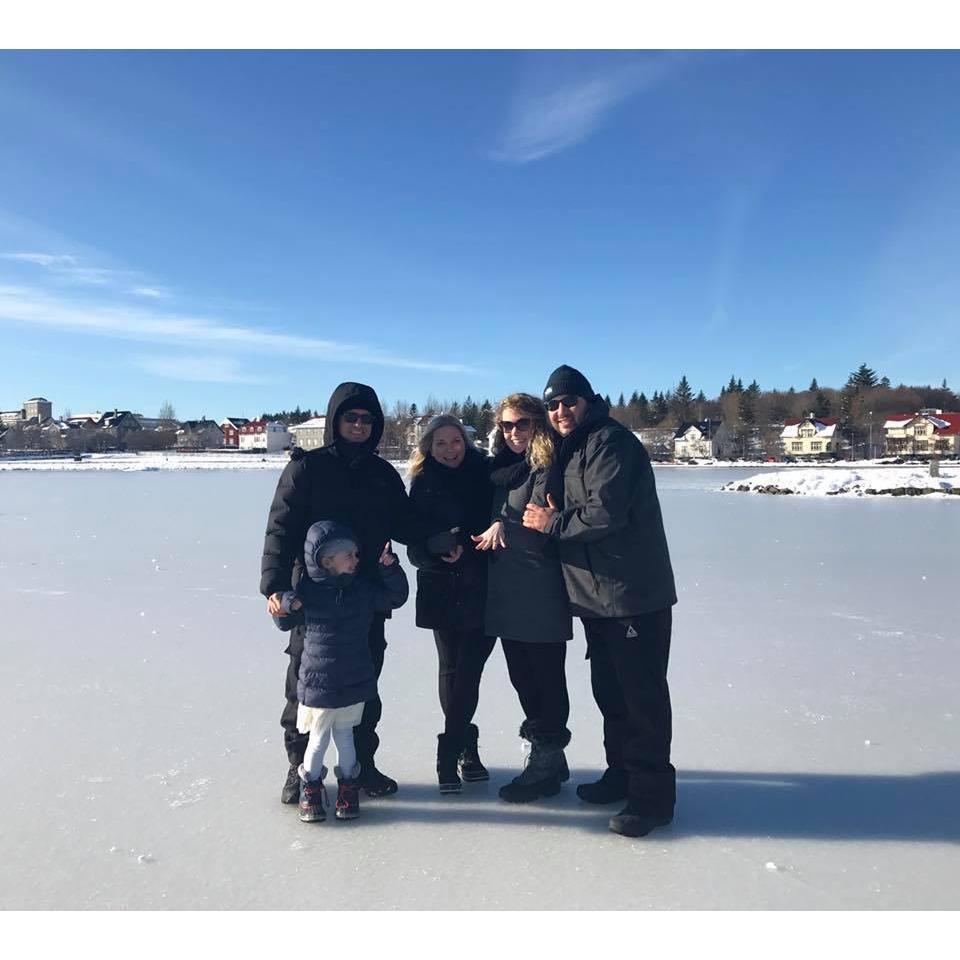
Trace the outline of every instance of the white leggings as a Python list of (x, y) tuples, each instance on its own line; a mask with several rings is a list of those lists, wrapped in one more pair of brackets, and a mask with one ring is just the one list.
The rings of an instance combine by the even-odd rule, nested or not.
[(308, 779), (314, 780), (320, 777), (324, 766), (324, 758), (332, 736), (338, 759), (334, 774), (340, 779), (351, 779), (359, 774), (353, 734), (353, 728), (361, 720), (364, 704), (360, 703), (341, 708), (305, 708), (301, 705), (298, 715), (298, 726), (305, 732), (309, 731), (309, 738), (303, 761), (304, 771)]

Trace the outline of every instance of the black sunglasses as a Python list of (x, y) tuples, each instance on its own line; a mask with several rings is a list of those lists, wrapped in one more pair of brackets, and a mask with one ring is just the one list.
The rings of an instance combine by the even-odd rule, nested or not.
[(500, 427), (505, 434), (510, 432), (515, 429), (523, 431), (530, 428), (532, 421), (530, 417), (522, 417), (515, 421), (501, 420), (498, 422)]
[(343, 421), (349, 424), (359, 423), (362, 425), (372, 425), (374, 421), (374, 417), (368, 413), (345, 412), (341, 415)]
[(579, 396), (573, 395), (553, 398), (546, 402), (546, 406), (547, 410), (552, 412), (557, 410), (561, 405), (568, 409), (574, 409), (579, 401)]

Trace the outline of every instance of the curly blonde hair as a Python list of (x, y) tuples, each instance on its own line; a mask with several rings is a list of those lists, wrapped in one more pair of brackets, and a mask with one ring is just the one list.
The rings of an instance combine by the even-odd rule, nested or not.
[(510, 408), (518, 411), (532, 420), (533, 432), (525, 453), (525, 458), (532, 469), (546, 469), (552, 464), (554, 457), (554, 446), (552, 436), (547, 421), (545, 407), (537, 397), (526, 393), (514, 393), (503, 398), (496, 407), (496, 416), (497, 428), (491, 446), (491, 451), (494, 456), (507, 447), (502, 431), (499, 427), (504, 409)]

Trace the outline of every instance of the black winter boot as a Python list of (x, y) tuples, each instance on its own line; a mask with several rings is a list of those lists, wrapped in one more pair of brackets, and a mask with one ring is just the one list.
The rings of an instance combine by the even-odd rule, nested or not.
[[(536, 722), (526, 719), (521, 724), (519, 734), (521, 738), (529, 741), (533, 739), (536, 734)], [(564, 753), (559, 774), (559, 778), (561, 782), (567, 782), (570, 778), (570, 773), (566, 758)], [(569, 731), (566, 734), (566, 739), (569, 743), (570, 736)]]
[(628, 791), (628, 779), (625, 771), (618, 768), (607, 768), (599, 780), (595, 782), (577, 785), (576, 791), (579, 798), (587, 802), (597, 804), (606, 804), (626, 799)]
[(438, 782), (441, 794), (461, 792), (462, 786), (458, 771), (458, 759), (460, 752), (460, 745), (449, 733), (438, 734), (437, 765)]
[(294, 804), (299, 802), (300, 794), (300, 778), (299, 771), (300, 763), (291, 763), (281, 793), (281, 802), (284, 804)]
[(478, 742), (479, 732), (477, 726), (469, 723), (463, 747), (460, 753), (458, 761), (459, 774), (465, 782), (489, 781), (489, 774), (480, 759), (478, 751)]
[(368, 797), (375, 798), (388, 796), (396, 793), (398, 789), (398, 783), (377, 769), (372, 761), (368, 764), (363, 764), (358, 780), (359, 784), (365, 791)]
[(672, 822), (672, 815), (665, 814), (659, 815), (645, 812), (637, 805), (628, 802), (626, 807), (609, 820), (609, 829), (613, 832), (630, 837), (644, 837), (657, 827), (667, 825)]
[[(562, 772), (565, 766), (564, 747), (569, 743), (570, 737), (569, 732), (565, 732), (563, 736), (549, 738), (534, 735), (530, 741), (530, 751), (523, 772), (510, 783), (501, 788), (499, 792), (500, 798), (508, 802), (520, 803), (527, 802), (543, 797), (553, 796), (560, 792)], [(521, 732), (531, 733), (530, 728), (521, 728)]]
[(353, 777), (344, 777), (342, 769), (336, 766), (335, 771), (338, 784), (338, 794), (335, 806), (335, 817), (340, 820), (354, 819), (360, 816), (360, 806), (357, 774), (359, 773), (359, 764), (352, 771)]

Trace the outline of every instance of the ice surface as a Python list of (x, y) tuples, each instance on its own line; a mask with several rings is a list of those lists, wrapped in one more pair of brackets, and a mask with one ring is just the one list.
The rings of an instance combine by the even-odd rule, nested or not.
[(285, 638), (272, 624), (256, 591), (264, 521), (278, 471), (7, 473), (0, 475), (0, 598), (3, 608), (0, 714), (4, 736), (0, 780), (0, 908), (606, 908), (957, 909), (960, 865), (956, 593), (960, 510), (952, 503), (737, 496), (717, 492), (736, 469), (657, 469), (679, 592), (671, 667), (680, 802), (673, 826), (636, 841), (610, 834), (605, 821), (618, 808), (581, 805), (572, 788), (601, 769), (601, 734), (579, 630), (569, 649), (572, 780), (555, 799), (519, 808), (499, 802), (495, 791), (520, 768), (519, 709), (498, 647), (486, 668), (477, 720), (492, 781), (441, 800), (433, 771), (439, 718), (433, 637), (414, 627), (412, 601), (389, 622), (379, 764), (402, 784), (395, 799), (363, 802), (359, 822), (304, 825), (278, 798), (287, 765), (280, 737)]

